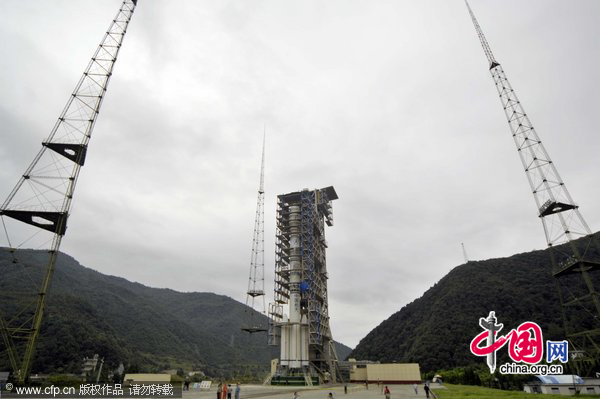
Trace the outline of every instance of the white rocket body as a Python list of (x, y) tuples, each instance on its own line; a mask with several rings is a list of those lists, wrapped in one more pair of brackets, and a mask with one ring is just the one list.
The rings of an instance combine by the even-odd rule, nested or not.
[(308, 344), (308, 323), (305, 316), (303, 317), (301, 310), (301, 299), (300, 284), (302, 281), (302, 266), (300, 250), (300, 206), (290, 206), (290, 214), (289, 218), (290, 232), (290, 279), (289, 277), (290, 286), (289, 291), (290, 295), (289, 302), (289, 319), (281, 328), (281, 354), (280, 361), (282, 366), (286, 366), (290, 368), (299, 368), (309, 365)]

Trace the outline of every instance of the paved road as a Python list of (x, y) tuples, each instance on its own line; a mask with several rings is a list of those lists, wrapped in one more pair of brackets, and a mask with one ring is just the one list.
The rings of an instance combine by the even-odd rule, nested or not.
[[(327, 399), (329, 391), (333, 393), (334, 399), (386, 399), (379, 388), (375, 385), (370, 384), (367, 391), (363, 385), (348, 385), (348, 395), (344, 394), (343, 386), (326, 386), (309, 388), (299, 387), (275, 387), (256, 385), (241, 385), (241, 399), (255, 399), (259, 398), (278, 399), (291, 399), (295, 389), (299, 393), (300, 399)], [(415, 394), (412, 385), (388, 385), (391, 392), (391, 399), (410, 399), (425, 398), (425, 394), (423, 390), (423, 385), (419, 385), (418, 390), (418, 395)], [(184, 392), (184, 399), (216, 399), (216, 387), (212, 387), (210, 391), (204, 391), (192, 390)], [(445, 389), (434, 384), (436, 389)]]

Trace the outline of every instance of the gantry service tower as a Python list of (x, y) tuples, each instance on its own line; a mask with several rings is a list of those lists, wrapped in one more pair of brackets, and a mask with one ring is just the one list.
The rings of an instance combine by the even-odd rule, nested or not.
[(320, 189), (299, 191), (278, 196), (274, 301), (269, 307), (270, 322), (269, 331), (269, 344), (280, 347), (280, 358), (276, 373), (271, 380), (272, 384), (282, 383), (286, 384), (293, 380), (305, 381), (306, 386), (329, 381), (337, 383), (338, 377), (337, 357), (329, 323), (327, 284), (325, 225), (333, 226), (333, 219), (331, 201), (338, 199), (335, 189), (332, 186)]

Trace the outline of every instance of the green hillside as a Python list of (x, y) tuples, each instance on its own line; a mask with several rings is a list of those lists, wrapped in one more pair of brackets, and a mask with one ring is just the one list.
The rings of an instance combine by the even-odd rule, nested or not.
[[(349, 356), (359, 359), (421, 363), (421, 372), (484, 364), (484, 360), (471, 354), (469, 347), (471, 340), (482, 331), (478, 324), (479, 318), (487, 316), (490, 311), (495, 311), (499, 322), (504, 324), (504, 333), (526, 321), (533, 321), (539, 324), (544, 334), (544, 339), (565, 339), (555, 279), (550, 274), (550, 260), (548, 250), (524, 253), (505, 258), (469, 262), (455, 268), (421, 296), (384, 321), (361, 340)], [(592, 325), (591, 313), (580, 311), (571, 316), (578, 317), (580, 325)], [(582, 289), (582, 282), (577, 278), (566, 281), (573, 291)], [(581, 248), (589, 257), (599, 257), (597, 249)], [(499, 358), (499, 363), (506, 354), (504, 349)], [(600, 279), (593, 275), (597, 288)]]
[[(152, 288), (117, 277), (104, 275), (81, 265), (68, 255), (60, 254), (48, 298), (48, 302), (32, 372), (80, 372), (82, 358), (97, 353), (104, 358), (109, 369), (114, 368), (122, 361), (130, 370), (153, 371), (183, 367), (187, 369), (200, 369), (211, 375), (227, 375), (243, 373), (250, 369), (267, 371), (270, 366), (270, 359), (277, 356), (276, 348), (267, 346), (265, 333), (250, 335), (240, 330), (241, 325), (250, 320), (252, 310), (228, 297), (211, 293), (183, 293), (167, 289)], [(26, 298), (21, 293), (27, 290), (30, 281), (40, 281), (42, 274), (42, 251), (22, 250), (18, 252), (19, 264), (15, 265), (6, 249), (0, 249), (0, 311), (6, 314), (14, 314), (13, 309)], [(0, 370), (9, 368), (5, 347), (0, 346)], [(345, 357), (351, 349), (338, 344), (339, 357)], [(262, 318), (266, 326), (266, 317), (254, 312), (255, 317)]]

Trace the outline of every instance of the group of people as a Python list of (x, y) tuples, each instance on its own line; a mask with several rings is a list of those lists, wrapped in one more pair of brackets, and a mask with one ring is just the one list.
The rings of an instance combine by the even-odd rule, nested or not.
[[(381, 390), (381, 393), (385, 395), (385, 399), (390, 399), (391, 395), (390, 389), (387, 385), (385, 386), (380, 382), (377, 383)], [(424, 391), (427, 399), (429, 399), (431, 394), (435, 399), (438, 399), (435, 395), (431, 390), (429, 386), (429, 381), (424, 382)], [(416, 396), (418, 394), (418, 384), (414, 383), (413, 388)], [(368, 391), (368, 381), (365, 381), (365, 387)], [(344, 386), (345, 393), (347, 393), (347, 386)], [(331, 392), (328, 399), (333, 399)], [(295, 396), (293, 399), (297, 399)]]
[[(241, 388), (239, 383), (236, 384), (235, 388), (231, 388), (231, 384), (219, 383), (217, 390), (217, 399), (232, 399), (232, 391), (234, 394), (234, 399), (240, 399)], [(385, 399), (390, 399), (391, 395), (391, 391), (387, 385), (385, 386), (378, 382), (381, 388), (381, 392), (385, 395)], [(428, 381), (424, 383), (424, 389), (427, 399), (429, 399), (431, 393), (435, 399), (436, 398), (431, 390)], [(418, 385), (416, 383), (412, 385), (416, 395), (418, 395)], [(298, 392), (294, 392), (292, 399), (300, 399)], [(333, 393), (329, 391), (328, 399), (333, 399)], [(345, 383), (343, 392), (347, 394), (347, 386)], [(366, 388), (368, 390), (368, 382), (365, 382)]]
[[(427, 399), (431, 398), (430, 397), (430, 394), (434, 396), (435, 399), (436, 397), (431, 390), (429, 386), (429, 381), (426, 381), (424, 384), (424, 389), (426, 396)], [(416, 384), (413, 384), (413, 388), (415, 392), (415, 395), (418, 395), (418, 384), (414, 383)]]
[(236, 399), (240, 399), (240, 395), (241, 389), (239, 382), (236, 385), (234, 390), (231, 386), (231, 384), (219, 383), (217, 390), (217, 399), (232, 399), (232, 390), (234, 393), (234, 398)]

